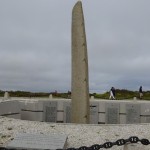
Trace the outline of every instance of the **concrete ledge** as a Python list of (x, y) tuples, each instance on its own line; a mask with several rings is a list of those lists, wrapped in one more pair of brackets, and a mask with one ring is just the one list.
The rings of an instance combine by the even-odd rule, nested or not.
[[(124, 125), (96, 125), (76, 124), (63, 124), (45, 123), (41, 122), (27, 121), (8, 118), (2, 117), (0, 117), (0, 132), (1, 130), (0, 139), (0, 145), (4, 144), (12, 138), (13, 138), (16, 133), (33, 133), (48, 134), (63, 134), (68, 135), (67, 146), (67, 148), (72, 147), (79, 148), (77, 147), (86, 146), (90, 146), (94, 144), (102, 144), (108, 141), (110, 141), (114, 142), (119, 139), (122, 138), (127, 139), (131, 136), (137, 136), (141, 139), (146, 138), (150, 140), (150, 133), (149, 135), (150, 128), (150, 124), (144, 124)], [(143, 145), (139, 143), (134, 147), (137, 149), (148, 150), (150, 149), (150, 145), (146, 146)], [(109, 150), (123, 150), (123, 147), (114, 146), (114, 147)]]

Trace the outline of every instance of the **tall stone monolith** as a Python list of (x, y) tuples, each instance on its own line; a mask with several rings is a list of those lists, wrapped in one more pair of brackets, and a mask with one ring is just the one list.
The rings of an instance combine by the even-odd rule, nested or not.
[(72, 123), (89, 123), (89, 85), (88, 80), (89, 82), (88, 75), (88, 63), (87, 48), (86, 37), (85, 28), (83, 11), (82, 6), (82, 2), (80, 1), (78, 1), (75, 5), (72, 12), (72, 88), (71, 86), (72, 90), (71, 96), (72, 100), (72, 114), (71, 112), (72, 119)]

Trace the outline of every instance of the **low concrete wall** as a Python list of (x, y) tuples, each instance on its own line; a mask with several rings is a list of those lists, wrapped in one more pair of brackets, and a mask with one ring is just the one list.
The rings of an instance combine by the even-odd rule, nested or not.
[(19, 101), (13, 100), (14, 101), (8, 100), (4, 100), (6, 101), (0, 100), (0, 116), (5, 116), (10, 118), (21, 119), (20, 110), (21, 112), (20, 105)]
[[(29, 99), (19, 98), (21, 99), (10, 98), (12, 99), (0, 101), (0, 115), (9, 117), (18, 118), (25, 120), (38, 121), (51, 122), (66, 123), (70, 123), (71, 121), (71, 100), (69, 99), (36, 99)], [(146, 123), (150, 123), (150, 102), (142, 100), (143, 101), (129, 100), (104, 100), (90, 99), (90, 123), (93, 124), (121, 124)]]
[[(134, 101), (124, 100), (119, 101), (117, 100), (99, 100), (91, 99), (90, 102), (90, 123), (93, 124), (122, 124), (143, 123), (150, 123), (150, 105), (149, 101), (138, 101), (132, 100)], [(59, 122), (70, 123), (71, 121), (71, 100), (69, 99), (51, 99), (50, 102), (48, 98), (48, 100), (41, 101), (43, 100), (29, 101), (23, 102), (24, 104), (24, 108), (21, 108), (21, 118), (23, 119), (27, 119), (27, 116), (32, 115), (30, 116), (34, 116), (29, 119), (36, 121), (36, 120), (40, 121), (55, 122)], [(26, 117), (24, 117), (25, 115), (26, 113)]]

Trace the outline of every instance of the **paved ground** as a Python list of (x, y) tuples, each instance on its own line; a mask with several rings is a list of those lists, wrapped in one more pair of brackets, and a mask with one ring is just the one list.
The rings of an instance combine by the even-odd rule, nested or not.
[[(16, 133), (36, 133), (47, 134), (51, 133), (56, 134), (64, 134), (68, 135), (67, 146), (68, 147), (73, 147), (77, 148), (81, 146), (90, 146), (94, 144), (102, 144), (106, 142), (107, 141), (115, 141), (121, 138), (128, 138), (131, 136), (137, 136), (141, 139), (142, 138), (146, 138), (150, 140), (150, 124), (129, 125), (91, 125), (71, 124), (58, 124), (39, 122), (27, 121), (19, 120), (8, 118), (0, 117), (0, 145), (6, 144)], [(138, 148), (143, 150), (147, 150), (150, 149), (150, 145), (148, 146), (143, 146), (142, 144), (138, 144)], [(119, 150), (123, 149), (123, 147), (114, 146), (111, 150)]]

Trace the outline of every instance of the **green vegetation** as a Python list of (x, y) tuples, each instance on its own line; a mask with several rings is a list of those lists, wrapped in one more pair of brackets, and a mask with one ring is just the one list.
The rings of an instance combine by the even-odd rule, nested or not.
[[(10, 96), (13, 97), (41, 97), (46, 98), (46, 97), (48, 98), (51, 93), (54, 96), (52, 97), (65, 98), (71, 98), (71, 92), (69, 91), (66, 93), (58, 93), (57, 91), (48, 93), (41, 92), (37, 92), (33, 93), (35, 92), (19, 91), (8, 91)], [(139, 92), (137, 91), (131, 91), (124, 89), (116, 89), (116, 98), (117, 100), (128, 99), (134, 99), (132, 98), (137, 97), (138, 100), (139, 98)], [(94, 96), (95, 98), (102, 99), (109, 99), (109, 91), (102, 94), (96, 93), (90, 93), (90, 96)], [(144, 91), (143, 94), (143, 99), (146, 100), (150, 100), (150, 91)], [(5, 91), (0, 90), (0, 97), (3, 97), (5, 92)]]
[[(49, 93), (35, 93), (23, 91), (8, 91), (10, 96), (13, 97), (48, 97), (49, 95)], [(0, 96), (3, 97), (5, 92), (4, 91), (0, 91)]]
[[(41, 97), (46, 98), (47, 97), (48, 98), (51, 93), (53, 96), (54, 97), (68, 98), (72, 97), (70, 96), (71, 94), (72, 93), (68, 91), (67, 93), (62, 93), (52, 92), (48, 93), (40, 92), (34, 92), (20, 91), (6, 91), (9, 93), (10, 97), (39, 97), (43, 98)], [(3, 97), (5, 92), (5, 91), (0, 90), (0, 97)]]
[[(116, 89), (116, 98), (117, 100), (128, 99), (133, 99), (135, 96), (138, 100), (139, 98), (139, 92), (137, 91), (130, 91), (125, 89), (119, 90), (121, 89)], [(110, 93), (108, 92), (101, 94), (94, 93), (90, 95), (92, 95), (96, 98), (106, 99), (110, 99), (109, 98)], [(150, 91), (144, 91), (143, 94), (143, 99), (146, 100), (150, 100)]]

